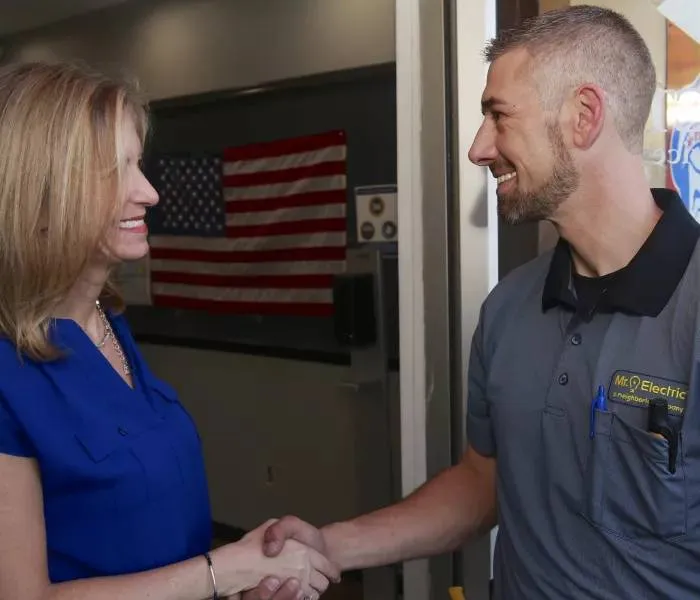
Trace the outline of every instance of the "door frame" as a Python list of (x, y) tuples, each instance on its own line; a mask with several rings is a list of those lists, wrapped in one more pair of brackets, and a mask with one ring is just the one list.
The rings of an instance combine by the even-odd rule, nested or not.
[[(405, 496), (445, 468), (456, 462), (466, 446), (464, 382), (472, 333), (476, 324), (481, 303), (498, 279), (498, 223), (494, 218), (495, 202), (489, 200), (495, 193), (484, 168), (473, 166), (466, 153), (481, 122), (479, 103), (487, 69), (482, 57), (483, 46), (496, 30), (496, 0), (473, 0), (469, 3), (454, 1), (396, 0), (398, 180), (401, 436), (401, 465), (402, 491)], [(470, 600), (487, 600), (491, 550), (488, 535), (460, 552), (423, 560), (410, 561), (403, 565), (403, 600), (447, 599), (450, 585), (463, 585)]]

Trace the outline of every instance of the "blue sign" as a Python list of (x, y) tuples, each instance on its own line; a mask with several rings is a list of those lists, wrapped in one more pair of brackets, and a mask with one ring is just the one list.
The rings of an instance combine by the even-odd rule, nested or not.
[(700, 221), (700, 120), (699, 122), (679, 124), (672, 130), (668, 158), (672, 182), (686, 206), (696, 220)]

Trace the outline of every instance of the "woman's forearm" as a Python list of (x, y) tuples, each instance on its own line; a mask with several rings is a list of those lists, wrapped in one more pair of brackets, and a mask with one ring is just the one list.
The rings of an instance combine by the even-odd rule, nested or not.
[(206, 600), (212, 597), (214, 591), (206, 559), (202, 555), (169, 566), (133, 574), (85, 579), (51, 585), (46, 600)]
[[(133, 574), (85, 579), (50, 585), (48, 593), (35, 600), (207, 600), (213, 597), (214, 591), (211, 574), (205, 556), (199, 556), (169, 566)], [(301, 581), (308, 579), (309, 565), (308, 549), (300, 544), (290, 546), (283, 556), (272, 559), (262, 555), (262, 535), (265, 526), (261, 526), (238, 542), (219, 547), (210, 553), (219, 597), (236, 599), (239, 593), (254, 588), (266, 576), (276, 576), (283, 580), (293, 576)]]
[[(160, 568), (133, 574), (85, 579), (51, 585), (48, 594), (40, 600), (207, 600), (213, 597), (214, 591), (213, 583), (208, 564), (204, 556), (198, 556), (193, 558)], [(255, 557), (260, 552), (252, 553), (248, 543), (239, 542), (218, 548), (210, 553), (219, 597), (234, 597), (239, 592), (250, 588), (257, 584), (263, 575), (257, 573)]]

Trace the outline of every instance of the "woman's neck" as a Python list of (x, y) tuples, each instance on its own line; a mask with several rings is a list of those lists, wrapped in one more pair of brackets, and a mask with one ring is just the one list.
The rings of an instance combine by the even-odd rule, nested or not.
[(97, 302), (107, 280), (108, 273), (103, 269), (90, 269), (78, 280), (54, 312), (54, 317), (74, 320), (93, 340), (100, 340), (104, 333), (104, 326), (96, 307)]

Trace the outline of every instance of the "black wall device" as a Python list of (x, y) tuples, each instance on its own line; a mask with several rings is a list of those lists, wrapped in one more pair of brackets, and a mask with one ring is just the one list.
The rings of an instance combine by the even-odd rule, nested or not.
[(377, 332), (375, 301), (374, 274), (343, 274), (335, 277), (333, 290), (334, 312), (334, 326), (335, 336), (339, 344), (348, 347), (360, 348), (370, 346), (376, 342)]

